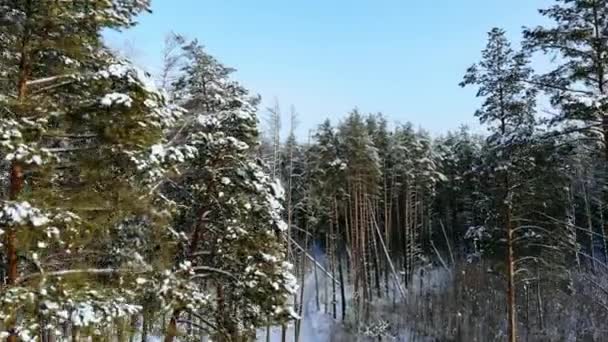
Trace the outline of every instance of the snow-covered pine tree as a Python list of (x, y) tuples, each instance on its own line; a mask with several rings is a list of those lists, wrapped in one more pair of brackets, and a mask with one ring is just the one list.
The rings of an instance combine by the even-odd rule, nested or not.
[(608, 79), (606, 75), (608, 68), (608, 0), (556, 0), (554, 5), (546, 9), (539, 10), (540, 14), (553, 21), (553, 26), (540, 26), (524, 29), (525, 48), (530, 51), (541, 51), (548, 54), (555, 54), (560, 57), (553, 59), (558, 63), (552, 71), (534, 79), (533, 83), (550, 94), (552, 104), (559, 109), (559, 113), (552, 119), (553, 123), (560, 124), (564, 133), (583, 133), (595, 139), (604, 149), (604, 159), (608, 161), (608, 148), (606, 144), (608, 140)]
[[(559, 112), (550, 120), (558, 129), (551, 134), (567, 135), (578, 151), (584, 147), (585, 153), (604, 160), (603, 164), (596, 168), (592, 175), (588, 174), (573, 178), (578, 193), (588, 193), (594, 189), (583, 188), (584, 182), (590, 181), (598, 184), (600, 193), (596, 197), (600, 204), (596, 209), (590, 210), (595, 206), (583, 198), (584, 214), (587, 228), (593, 232), (597, 222), (601, 222), (606, 214), (606, 206), (602, 204), (608, 200), (608, 193), (605, 188), (608, 177), (608, 48), (608, 0), (556, 0), (554, 5), (548, 8), (539, 10), (540, 14), (551, 20), (552, 24), (524, 29), (525, 48), (532, 52), (540, 51), (553, 57), (552, 61), (555, 65), (551, 71), (534, 79), (534, 84), (549, 95), (552, 104)], [(597, 230), (605, 237), (608, 232), (608, 226), (600, 224)], [(592, 247), (589, 251), (591, 261), (595, 258)], [(592, 237), (586, 245), (593, 245)]]
[(420, 248), (418, 241), (415, 236), (419, 234), (415, 231), (418, 227), (416, 220), (412, 219), (415, 206), (415, 185), (413, 181), (415, 172), (414, 167), (414, 151), (416, 143), (416, 134), (410, 122), (396, 127), (389, 141), (388, 157), (390, 161), (385, 172), (390, 175), (389, 187), (389, 204), (391, 212), (389, 223), (394, 237), (388, 243), (390, 249), (396, 252), (393, 257), (398, 258), (403, 282), (407, 288), (413, 274), (413, 266), (418, 265)]
[(445, 181), (438, 184), (435, 206), (435, 211), (441, 215), (437, 218), (445, 225), (451, 241), (456, 247), (456, 253), (469, 252), (474, 254), (477, 250), (475, 246), (467, 252), (462, 240), (470, 227), (484, 227), (486, 221), (492, 216), (488, 198), (484, 192), (483, 179), (484, 179), (481, 154), (484, 142), (482, 137), (471, 134), (469, 128), (462, 127), (457, 131), (436, 140), (434, 146), (438, 161), (438, 169), (445, 177)]
[(194, 109), (200, 112), (214, 112), (222, 110), (228, 107), (239, 107), (239, 101), (247, 96), (246, 90), (234, 81), (230, 79), (230, 75), (237, 70), (226, 66), (221, 63), (214, 57), (206, 52), (203, 47), (197, 40), (193, 40), (182, 45), (184, 63), (181, 74), (173, 84), (175, 95), (179, 103), (186, 109)]
[[(332, 312), (334, 317), (338, 317), (337, 298), (339, 290), (341, 310), (340, 317), (344, 319), (346, 310), (345, 289), (343, 270), (347, 255), (346, 248), (350, 248), (350, 238), (351, 234), (346, 228), (348, 218), (345, 214), (348, 209), (348, 204), (346, 181), (345, 177), (347, 165), (339, 156), (338, 147), (338, 140), (330, 121), (326, 119), (317, 129), (312, 136), (313, 140), (307, 152), (308, 156), (305, 170), (307, 189), (307, 201), (311, 204), (303, 209), (312, 208), (313, 213), (307, 214), (316, 216), (313, 226), (315, 240), (324, 239), (326, 243), (326, 258), (329, 263), (329, 271), (334, 279), (340, 278), (339, 283), (340, 288), (336, 289), (337, 283), (332, 280)], [(306, 216), (306, 212), (302, 212), (301, 216)]]
[(478, 87), (477, 96), (485, 99), (481, 107), (475, 114), (482, 124), (488, 124), (491, 134), (488, 138), (488, 144), (495, 158), (489, 162), (496, 174), (496, 207), (500, 207), (498, 225), (506, 241), (505, 266), (506, 264), (508, 328), (509, 341), (513, 342), (517, 340), (515, 265), (516, 258), (515, 251), (516, 231), (516, 217), (521, 214), (521, 203), (518, 190), (526, 181), (524, 174), (534, 162), (526, 153), (526, 145), (529, 144), (535, 128), (534, 110), (535, 106), (535, 92), (527, 87), (527, 83), (532, 73), (525, 55), (512, 49), (506, 37), (505, 31), (496, 27), (488, 33), (488, 44), (482, 52), (482, 60), (468, 69), (460, 86), (474, 85)]
[[(288, 225), (298, 228), (303, 228), (305, 224), (302, 220), (297, 220), (305, 217), (302, 212), (305, 206), (304, 202), (307, 200), (307, 184), (305, 184), (307, 179), (306, 170), (307, 163), (305, 147), (299, 144), (296, 138), (295, 131), (297, 116), (294, 108), (292, 107), (290, 131), (285, 142), (280, 151), (280, 156), (277, 158), (280, 164), (279, 177), (285, 189), (286, 215)], [(298, 236), (294, 229), (289, 231), (292, 238)]]
[(371, 220), (371, 200), (377, 196), (380, 177), (380, 165), (377, 151), (368, 132), (364, 116), (355, 108), (339, 126), (337, 134), (340, 152), (339, 157), (346, 165), (344, 172), (348, 202), (348, 226), (350, 231), (348, 237), (352, 254), (351, 266), (352, 270), (351, 275), (354, 283), (356, 316), (357, 324), (363, 323), (364, 319), (363, 314), (367, 315), (369, 304), (373, 295), (371, 262), (372, 264), (372, 251), (370, 237), (372, 231)]
[[(174, 276), (172, 260), (157, 251), (179, 239), (167, 226), (170, 206), (158, 202), (149, 182), (164, 175), (167, 164), (184, 159), (182, 152), (158, 154), (164, 143), (164, 131), (178, 121), (182, 111), (168, 105), (144, 73), (112, 55), (102, 44), (101, 29), (133, 26), (135, 15), (150, 8), (146, 0), (121, 1), (99, 0), (78, 2), (50, 1), (1, 1), (0, 8), (2, 23), (1, 64), (6, 66), (2, 79), (4, 92), (0, 98), (0, 154), (10, 165), (8, 198), (0, 207), (0, 233), (3, 239), (2, 253), (6, 258), (7, 272), (0, 298), (1, 335), (10, 341), (58, 338), (98, 335), (115, 336), (117, 328), (124, 337), (133, 317), (140, 309), (142, 288), (157, 289), (155, 298), (164, 299), (168, 279)], [(127, 226), (137, 225), (136, 233), (146, 228), (146, 240), (126, 234)], [(200, 301), (202, 297), (190, 291), (188, 301)], [(181, 285), (175, 279), (171, 285)]]
[[(304, 213), (306, 209), (310, 196), (307, 196), (309, 191), (309, 179), (306, 173), (308, 163), (305, 147), (299, 144), (296, 138), (297, 116), (295, 105), (290, 107), (290, 118), (289, 133), (283, 146), (275, 146), (281, 150), (265, 164), (269, 169), (271, 175), (276, 163), (280, 164), (279, 174), (281, 183), (285, 190), (285, 217), (287, 225), (286, 245), (289, 262), (299, 267), (294, 270), (296, 276), (302, 279), (308, 271), (307, 256), (309, 236), (313, 236), (315, 232), (307, 231), (309, 221)], [(294, 295), (294, 307), (300, 316), (304, 305), (299, 302), (299, 297), (304, 291), (303, 285), (298, 293)], [(271, 110), (270, 115), (271, 127), (280, 124), (277, 120), (279, 114), (277, 101), (277, 111)], [(295, 323), (294, 331), (295, 339), (299, 338), (301, 320)], [(287, 331), (287, 326), (283, 324), (281, 334), (286, 337)], [(302, 232), (307, 236), (303, 239), (299, 238)], [(277, 140), (279, 132), (273, 129)], [(268, 328), (267, 335), (271, 332)]]
[[(488, 124), (491, 133), (482, 152), (483, 170), (476, 170), (485, 176), (481, 199), (491, 199), (487, 224), (481, 227), (490, 229), (483, 231), (476, 226), (466, 235), (476, 239), (488, 233), (499, 233), (492, 241), (495, 247), (491, 251), (501, 256), (505, 255), (505, 273), (507, 280), (507, 301), (509, 337), (511, 341), (516, 340), (516, 294), (518, 284), (523, 284), (526, 290), (533, 283), (538, 290), (546, 280), (567, 282), (565, 289), (569, 288), (569, 275), (565, 267), (568, 261), (566, 257), (572, 249), (570, 230), (561, 219), (565, 213), (563, 203), (567, 202), (565, 188), (568, 184), (565, 169), (568, 148), (553, 136), (548, 136), (538, 129), (535, 116), (536, 90), (530, 86), (531, 69), (525, 54), (516, 52), (511, 48), (503, 30), (494, 28), (489, 34), (488, 45), (482, 53), (482, 61), (469, 69), (461, 85), (478, 85), (478, 97), (484, 98), (482, 106), (476, 113), (482, 123)], [(501, 246), (506, 240), (506, 252)]]
[[(413, 129), (410, 123), (398, 126), (390, 140), (390, 157), (391, 163), (390, 168), (392, 193), (391, 200), (396, 216), (395, 221), (397, 233), (401, 227), (403, 231), (397, 249), (402, 251), (404, 275), (404, 282), (408, 284), (415, 268), (423, 261), (422, 254), (424, 247), (429, 247), (431, 240), (432, 201), (436, 182), (442, 179), (442, 175), (438, 171), (436, 160), (430, 139), (424, 131), (415, 132)], [(426, 248), (426, 252), (436, 253), (430, 249)]]
[[(390, 202), (390, 178), (389, 169), (391, 161), (390, 158), (390, 142), (391, 138), (386, 117), (381, 113), (368, 116), (367, 121), (368, 131), (378, 152), (378, 156), (380, 164), (380, 171), (382, 175), (380, 182), (378, 185), (379, 193), (378, 199), (375, 203), (375, 220), (382, 229), (382, 238), (387, 244), (390, 239), (390, 219), (391, 213)], [(388, 260), (384, 257), (380, 257), (383, 261), (378, 263), (384, 265), (382, 272), (384, 272), (387, 294), (388, 292), (388, 281), (389, 273)], [(385, 253), (379, 253), (382, 255)]]
[(388, 232), (386, 223), (387, 205), (386, 207), (388, 193), (386, 185), (386, 169), (388, 150), (388, 138), (387, 122), (381, 113), (366, 117), (366, 124), (368, 133), (377, 151), (380, 176), (376, 185), (377, 190), (376, 195), (369, 199), (370, 211), (370, 224), (372, 227), (370, 234), (371, 244), (371, 256), (373, 268), (372, 273), (373, 274), (372, 281), (375, 292), (378, 297), (382, 297), (382, 279), (388, 279), (388, 267), (381, 267), (386, 264), (387, 259), (381, 247), (380, 239), (387, 240)]
[[(326, 224), (328, 219), (335, 210), (333, 203), (337, 198), (341, 202), (346, 190), (346, 186), (343, 175), (347, 167), (346, 162), (339, 158), (338, 145), (338, 140), (330, 121), (326, 119), (317, 129), (312, 136), (313, 142), (308, 151), (309, 156), (306, 173), (309, 175), (311, 191), (311, 196), (318, 198), (315, 202), (319, 204), (323, 209), (320, 213), (326, 219), (322, 219)], [(333, 213), (335, 216), (339, 213)]]
[(291, 300), (296, 285), (284, 247), (286, 225), (282, 216), (283, 187), (264, 173), (263, 165), (252, 157), (258, 144), (258, 136), (256, 112), (257, 98), (249, 96), (248, 91), (228, 77), (232, 69), (225, 67), (205, 52), (195, 41), (186, 46), (186, 65), (177, 84), (178, 97), (189, 111), (187, 125), (175, 132), (175, 140), (184, 142), (196, 149), (196, 158), (180, 169), (180, 173), (171, 186), (177, 187), (169, 193), (182, 209), (175, 227), (187, 238), (177, 259), (188, 265), (199, 288), (209, 292), (210, 300), (206, 306), (182, 306), (173, 311), (172, 320), (164, 340), (171, 341), (180, 334), (180, 325), (189, 315), (205, 319), (203, 325), (210, 334), (221, 340), (239, 341), (251, 338), (257, 328), (268, 324), (281, 323), (294, 318)]

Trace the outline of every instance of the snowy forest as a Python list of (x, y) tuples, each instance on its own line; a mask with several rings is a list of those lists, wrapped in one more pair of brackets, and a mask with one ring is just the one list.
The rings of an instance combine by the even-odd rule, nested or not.
[[(552, 6), (538, 10), (545, 26), (522, 27), (521, 41), (511, 43), (502, 28), (488, 28), (487, 44), (468, 70), (462, 70), (461, 86), (475, 89), (480, 106), (473, 114), (488, 133), (478, 133), (465, 127), (434, 135), (410, 123), (397, 123), (388, 114), (360, 112), (335, 113), (306, 136), (297, 136), (298, 112), (295, 106), (263, 108), (260, 96), (237, 81), (233, 69), (207, 52), (204, 43), (177, 33), (168, 33), (161, 56), (162, 71), (150, 74), (107, 44), (103, 32), (128, 30), (151, 9), (150, 0), (104, 0), (72, 1), (0, 0), (0, 339), (8, 341), (166, 341), (282, 342), (355, 341), (485, 342), (490, 341), (608, 341), (608, 9), (608, 0), (554, 0)], [(533, 60), (547, 60), (548, 70), (535, 71)]]

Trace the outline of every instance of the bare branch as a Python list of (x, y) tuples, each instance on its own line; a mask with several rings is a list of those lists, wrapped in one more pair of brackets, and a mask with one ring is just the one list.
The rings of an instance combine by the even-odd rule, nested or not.
[(55, 82), (55, 81), (67, 78), (71, 78), (76, 76), (76, 74), (62, 74), (64, 75), (59, 75), (42, 78), (34, 80), (27, 81), (26, 84), (29, 88), (29, 86), (33, 86), (50, 83)]

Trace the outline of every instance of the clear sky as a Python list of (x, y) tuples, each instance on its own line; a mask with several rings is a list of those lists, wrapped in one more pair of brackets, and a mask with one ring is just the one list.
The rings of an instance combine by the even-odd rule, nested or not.
[(436, 135), (464, 124), (480, 129), (472, 114), (479, 104), (473, 89), (461, 89), (458, 85), (467, 67), (480, 58), (480, 51), (486, 43), (486, 33), (493, 25), (505, 28), (514, 41), (519, 40), (522, 25), (533, 26), (543, 21), (536, 10), (551, 4), (550, 0), (312, 0), (305, 1), (273, 0), (153, 0), (153, 14), (140, 17), (140, 26), (119, 34), (108, 34), (108, 40), (113, 47), (134, 46), (130, 53), (139, 65), (153, 72), (158, 69), (164, 35), (170, 31), (184, 34), (189, 38), (198, 38), (212, 54), (225, 64), (238, 69), (235, 78), (263, 97), (262, 115), (277, 97), (285, 112), (284, 123), (286, 127), (288, 106), (294, 105), (299, 113), (298, 135), (301, 137), (327, 117), (336, 122), (355, 106), (364, 112), (382, 112), (395, 122), (411, 121)]

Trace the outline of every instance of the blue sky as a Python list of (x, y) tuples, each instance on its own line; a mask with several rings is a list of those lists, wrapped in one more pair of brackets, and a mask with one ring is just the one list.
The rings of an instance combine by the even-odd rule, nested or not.
[(107, 34), (111, 46), (121, 48), (127, 45), (134, 47), (130, 52), (138, 64), (152, 72), (158, 69), (164, 35), (171, 30), (200, 40), (210, 53), (226, 64), (238, 69), (235, 78), (263, 97), (262, 115), (277, 97), (285, 112), (283, 124), (287, 126), (287, 109), (294, 104), (299, 114), (298, 136), (302, 137), (328, 117), (336, 122), (355, 106), (364, 112), (384, 112), (393, 123), (410, 121), (436, 135), (464, 124), (480, 130), (473, 113), (480, 102), (474, 98), (475, 89), (461, 89), (458, 85), (467, 67), (479, 59), (481, 50), (486, 42), (486, 32), (493, 26), (506, 28), (513, 40), (519, 40), (522, 25), (531, 26), (543, 22), (536, 10), (551, 4), (550, 0), (331, 0), (286, 1), (272, 0), (153, 0), (153, 14), (141, 16), (139, 26), (125, 32)]

